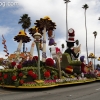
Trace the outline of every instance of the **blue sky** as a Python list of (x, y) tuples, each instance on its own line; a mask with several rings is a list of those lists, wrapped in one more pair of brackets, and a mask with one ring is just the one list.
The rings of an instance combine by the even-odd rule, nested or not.
[[(18, 22), (20, 18), (23, 14), (28, 14), (31, 19), (31, 27), (33, 27), (36, 20), (40, 20), (39, 19), (44, 17), (45, 16), (50, 16), (50, 17), (54, 23), (55, 22), (57, 26), (55, 31), (55, 40), (58, 44), (56, 45), (61, 48), (61, 44), (64, 43), (66, 47), (66, 43), (65, 41), (66, 37), (66, 5), (63, 0), (0, 0), (0, 42), (1, 40), (0, 47), (0, 57), (5, 57), (5, 53), (3, 51), (4, 49), (2, 43), (2, 34), (3, 34), (7, 42), (6, 42), (8, 50), (10, 54), (17, 50), (18, 43), (15, 41), (13, 41), (14, 36), (17, 35), (20, 30), (22, 30), (22, 28), (20, 24), (18, 24)], [(98, 0), (80, 0), (74, 1), (76, 0), (69, 0), (71, 1), (68, 5), (68, 28), (73, 28), (75, 31), (75, 39), (78, 39), (81, 45), (81, 51), (80, 56), (82, 55), (86, 56), (85, 39), (84, 13), (84, 9), (82, 9), (82, 7), (84, 4), (88, 4), (89, 8), (87, 10), (87, 22), (88, 40), (88, 45), (89, 53), (93, 52), (94, 43), (93, 39), (94, 40), (93, 32), (96, 31), (97, 31), (98, 34), (96, 40), (96, 56), (99, 57), (100, 55), (100, 22), (98, 19), (100, 16), (100, 9), (99, 11), (100, 5), (100, 1)], [(30, 49), (31, 43), (32, 41), (30, 43), (26, 44), (26, 48), (27, 46), (29, 51)], [(50, 56), (48, 48), (48, 43), (47, 45), (47, 54), (48, 58)], [(34, 53), (34, 55), (37, 55), (37, 52), (35, 48)], [(11, 5), (8, 5), (8, 3), (13, 3), (12, 7)], [(1, 4), (3, 3), (7, 4), (4, 6)], [(28, 33), (28, 31), (27, 30), (27, 35), (31, 37)], [(96, 61), (96, 63), (100, 63), (98, 62)], [(17, 3), (16, 5), (13, 4)]]

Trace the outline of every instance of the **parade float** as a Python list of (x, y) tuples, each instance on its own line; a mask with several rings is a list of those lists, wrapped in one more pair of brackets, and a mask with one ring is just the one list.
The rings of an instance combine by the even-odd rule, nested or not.
[[(67, 42), (66, 40), (67, 48), (64, 53), (63, 51), (62, 53), (61, 48), (58, 47), (57, 44), (54, 39), (53, 32), (55, 28), (56, 30), (56, 24), (50, 19), (51, 18), (47, 16), (43, 18), (40, 18), (40, 20), (36, 20), (35, 26), (34, 27), (29, 29), (29, 33), (33, 40), (31, 40), (29, 36), (27, 36), (26, 32), (23, 30), (22, 30), (14, 37), (14, 41), (16, 41), (18, 42), (18, 46), (16, 50), (11, 54), (8, 53), (6, 42), (6, 39), (2, 36), (3, 38), (2, 43), (4, 46), (4, 51), (6, 54), (7, 59), (3, 59), (0, 61), (0, 65), (4, 66), (4, 69), (0, 70), (0, 85), (1, 87), (14, 88), (45, 88), (58, 86), (62, 85), (77, 84), (83, 83), (92, 82), (99, 80), (100, 74), (98, 69), (93, 71), (92, 69), (93, 65), (92, 63), (88, 64), (85, 64), (84, 61), (84, 56), (81, 56), (79, 60), (79, 58), (81, 45), (80, 45), (78, 40), (76, 41), (74, 40), (75, 34), (75, 30), (71, 28), (68, 31), (68, 35), (69, 37)], [(21, 52), (21, 48), (23, 43), (27, 43), (30, 42), (32, 43), (30, 47), (31, 47), (29, 52), (26, 50), (25, 52)], [(52, 56), (48, 58), (46, 54), (46, 49), (50, 49), (50, 52)], [(37, 52), (38, 56), (34, 56), (34, 50), (36, 44)], [(40, 61), (40, 49), (42, 52), (42, 58)], [(46, 48), (46, 44), (47, 42), (50, 47), (51, 48)], [(94, 58), (92, 53), (88, 56), (91, 58), (91, 57)], [(46, 36), (47, 35), (48, 35), (48, 40), (50, 41), (47, 41)], [(64, 48), (64, 46), (62, 43), (62, 48)], [(76, 43), (76, 46), (73, 45)]]

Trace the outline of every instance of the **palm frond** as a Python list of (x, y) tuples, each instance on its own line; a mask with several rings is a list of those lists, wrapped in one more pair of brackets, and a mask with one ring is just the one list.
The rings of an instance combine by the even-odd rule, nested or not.
[(69, 0), (64, 0), (66, 4), (66, 2), (72, 2)]
[(85, 5), (84, 4), (82, 8), (86, 10), (86, 9), (90, 7), (86, 4)]
[(23, 14), (19, 20), (18, 24), (22, 24), (22, 28), (25, 29), (29, 28), (31, 24), (31, 20), (29, 16), (28, 18), (28, 14)]
[(93, 33), (95, 38), (96, 38), (97, 34), (97, 32), (95, 30)]

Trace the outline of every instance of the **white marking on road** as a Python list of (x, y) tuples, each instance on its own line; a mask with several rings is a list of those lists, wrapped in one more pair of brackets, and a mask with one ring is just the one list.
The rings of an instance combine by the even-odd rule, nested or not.
[(100, 88), (99, 88), (95, 90), (100, 90)]

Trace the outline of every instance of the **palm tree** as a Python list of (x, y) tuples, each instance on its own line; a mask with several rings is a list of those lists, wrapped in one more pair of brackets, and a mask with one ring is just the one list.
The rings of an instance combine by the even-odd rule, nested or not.
[[(95, 31), (93, 32), (94, 36), (94, 57), (95, 55), (95, 41), (97, 34), (97, 32)], [(94, 59), (94, 66), (93, 71), (95, 67), (95, 57)]]
[(89, 63), (88, 55), (88, 51), (87, 40), (87, 32), (86, 19), (86, 11), (88, 7), (89, 9), (89, 7), (86, 3), (85, 6), (84, 4), (82, 8), (85, 9), (85, 14), (84, 12), (85, 18), (85, 24), (86, 36), (86, 46), (87, 58), (87, 62)]
[(66, 42), (68, 38), (68, 26), (67, 15), (68, 3), (69, 2), (71, 1), (69, 0), (64, 0), (66, 4)]
[[(22, 24), (22, 29), (23, 27), (25, 33), (26, 29), (30, 27), (31, 23), (30, 17), (28, 17), (28, 14), (23, 14), (19, 20), (18, 24)], [(23, 43), (23, 52), (25, 52), (25, 43)]]

